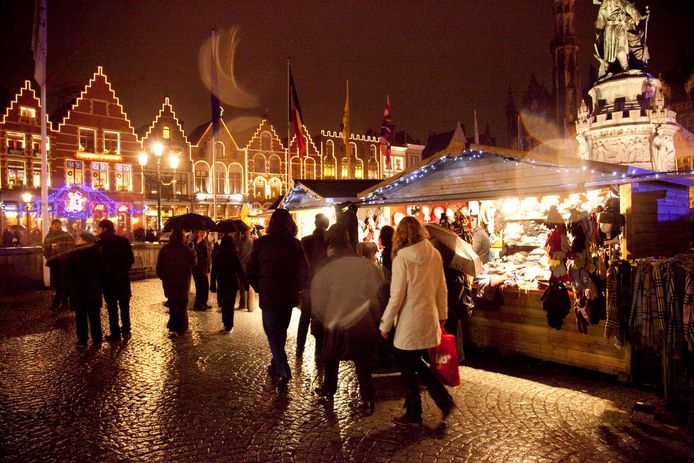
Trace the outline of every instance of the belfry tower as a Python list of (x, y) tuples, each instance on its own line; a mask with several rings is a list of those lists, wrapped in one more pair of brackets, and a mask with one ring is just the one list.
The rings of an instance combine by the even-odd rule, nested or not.
[(570, 135), (575, 135), (575, 123), (577, 114), (579, 97), (579, 84), (577, 66), (577, 56), (579, 48), (576, 38), (575, 29), (575, 0), (553, 0), (554, 32), (554, 39), (551, 44), (551, 49), (554, 59), (553, 70), (554, 92), (556, 111), (556, 123), (559, 128), (568, 127)]

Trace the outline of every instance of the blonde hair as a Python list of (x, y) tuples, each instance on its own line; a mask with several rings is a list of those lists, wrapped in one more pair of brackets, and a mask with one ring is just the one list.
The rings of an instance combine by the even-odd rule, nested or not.
[(395, 231), (393, 238), (392, 258), (395, 258), (399, 250), (417, 243), (425, 239), (429, 238), (429, 234), (419, 221), (415, 218), (411, 216), (407, 216), (400, 221)]

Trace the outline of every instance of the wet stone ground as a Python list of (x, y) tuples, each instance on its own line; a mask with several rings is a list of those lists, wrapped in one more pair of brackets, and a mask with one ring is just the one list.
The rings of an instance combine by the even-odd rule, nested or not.
[[(401, 412), (401, 395), (396, 375), (376, 375), (377, 402), (375, 415), (364, 418), (350, 406), (358, 397), (356, 378), (350, 365), (342, 366), (339, 390), (332, 408), (317, 402), (310, 393), (316, 385), (311, 338), (303, 358), (294, 363), (297, 313), (291, 325), (288, 348), (294, 375), (285, 393), (276, 391), (266, 375), (269, 353), (262, 329), (260, 312), (236, 311), (236, 327), (231, 335), (221, 335), (221, 314), (215, 311), (190, 312), (190, 332), (184, 338), (168, 339), (165, 327), (167, 315), (158, 279), (133, 283), (133, 337), (127, 341), (79, 350), (75, 347), (74, 316), (69, 311), (52, 318), (47, 309), (49, 293), (42, 291), (0, 296), (0, 461), (153, 462), (186, 461), (343, 461), (406, 462), (463, 461), (518, 462), (694, 461), (694, 439), (679, 428), (665, 425), (644, 414), (630, 414), (634, 402), (662, 403), (655, 394), (619, 384), (611, 378), (557, 366), (515, 359), (473, 358), (469, 366), (461, 366), (462, 385), (452, 390), (458, 406), (444, 425), (431, 399), (424, 397), (424, 427), (396, 428), (390, 419)], [(104, 309), (104, 332), (108, 332)]]

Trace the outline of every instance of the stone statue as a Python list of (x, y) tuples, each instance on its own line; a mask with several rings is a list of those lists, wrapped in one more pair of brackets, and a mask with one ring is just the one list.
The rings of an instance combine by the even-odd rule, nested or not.
[(576, 135), (576, 139), (578, 143), (577, 154), (580, 160), (581, 159), (587, 160), (590, 159), (590, 149), (587, 141), (584, 135)]
[(653, 170), (657, 172), (664, 172), (668, 171), (673, 167), (675, 162), (674, 155), (674, 150), (668, 136), (666, 135), (664, 127), (660, 126), (657, 129), (652, 142), (652, 162)]
[[(618, 72), (637, 67), (644, 67), (648, 59), (647, 48), (645, 42), (649, 12), (642, 16), (630, 0), (594, 0), (594, 4), (601, 5), (595, 22), (596, 34), (596, 57), (600, 64), (599, 77), (603, 77), (614, 70)], [(646, 24), (644, 32), (637, 29), (643, 20)]]

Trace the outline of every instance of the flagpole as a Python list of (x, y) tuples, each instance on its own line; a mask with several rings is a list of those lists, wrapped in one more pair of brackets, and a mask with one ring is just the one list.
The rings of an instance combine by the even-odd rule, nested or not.
[[(348, 124), (343, 124), (343, 130), (344, 132), (343, 137), (345, 144), (345, 152), (347, 157), (348, 177), (346, 178), (352, 179), (353, 177), (352, 167), (351, 150), (349, 146), (349, 133), (346, 132), (349, 130)], [(349, 122), (349, 81), (347, 78), (346, 83), (346, 112), (345, 110), (346, 118), (345, 122)]]
[[(288, 118), (287, 123), (287, 142), (285, 158), (285, 168), (287, 171), (287, 178), (288, 180), (291, 171), (291, 167), (288, 163), (290, 158), (291, 132), (291, 97), (290, 74), (290, 58), (287, 58), (287, 114)], [(289, 179), (287, 182), (287, 187), (289, 187)]]
[(475, 144), (479, 145), (480, 141), (479, 140), (479, 131), (477, 119), (477, 115), (476, 110), (473, 110), (474, 116), (474, 140)]
[[(37, 0), (35, 6), (35, 15), (34, 34), (32, 46), (35, 62), (34, 77), (40, 87), (41, 145), (41, 173), (40, 177), (41, 199), (41, 229), (43, 240), (47, 236), (49, 229), (48, 179), (49, 174), (47, 152), (48, 141), (47, 132), (46, 77), (47, 47), (47, 9), (46, 0)], [(44, 285), (48, 286), (50, 282), (48, 267), (43, 265), (43, 277)]]
[[(212, 178), (212, 191), (213, 205), (212, 220), (216, 221), (217, 209), (217, 201), (216, 192), (217, 186), (216, 184), (217, 180), (216, 175), (215, 138), (216, 134), (215, 133), (216, 124), (214, 120), (212, 122), (212, 134), (211, 138), (212, 154), (211, 152), (212, 166), (211, 172)], [(214, 29), (212, 30), (211, 51), (211, 67), (216, 76), (217, 67), (216, 58), (216, 34)], [(216, 85), (211, 85), (211, 91), (213, 92), (217, 91)], [(214, 114), (213, 118), (217, 116)]]

